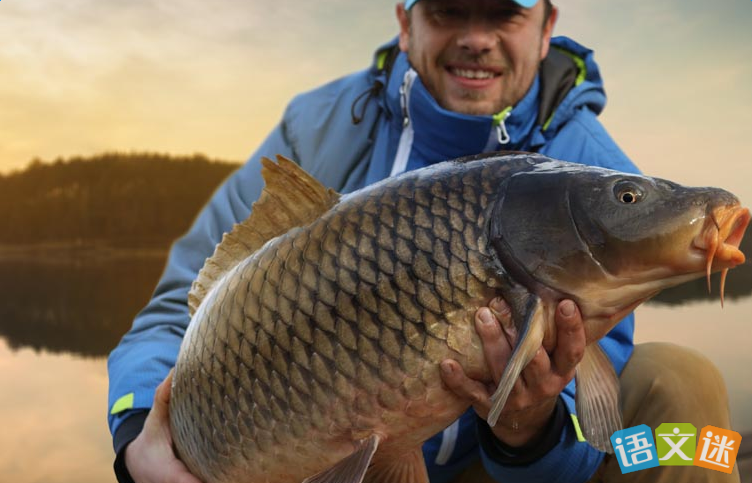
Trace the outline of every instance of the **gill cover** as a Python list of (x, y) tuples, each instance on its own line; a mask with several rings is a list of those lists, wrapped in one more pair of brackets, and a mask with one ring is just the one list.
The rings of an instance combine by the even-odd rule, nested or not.
[(574, 170), (580, 172), (579, 176), (589, 168), (578, 169), (570, 164), (552, 162), (534, 166), (530, 170), (517, 173), (509, 178), (495, 207), (490, 221), (489, 238), (501, 263), (509, 274), (531, 291), (540, 295), (553, 286), (550, 282), (569, 277), (573, 269), (590, 264), (590, 250), (579, 235), (571, 213), (569, 198), (571, 176), (568, 172)]
[[(501, 195), (494, 208), (489, 227), (489, 239), (504, 270), (509, 276), (502, 293), (512, 309), (513, 320), (521, 337), (502, 375), (497, 389), (492, 397), (492, 406), (487, 420), (490, 425), (495, 424), (518, 377), (540, 347), (546, 331), (555, 331), (554, 313), (557, 302), (568, 295), (563, 291), (568, 287), (573, 288), (582, 277), (591, 274), (602, 275), (598, 262), (593, 259), (589, 246), (579, 233), (570, 202), (570, 190), (580, 188), (581, 179), (602, 178), (601, 173), (592, 169), (554, 163), (546, 163), (511, 177), (501, 188)], [(612, 452), (609, 436), (621, 428), (618, 379), (609, 360), (596, 343), (586, 347), (585, 356), (577, 370), (576, 405), (582, 428), (590, 444), (601, 451)]]

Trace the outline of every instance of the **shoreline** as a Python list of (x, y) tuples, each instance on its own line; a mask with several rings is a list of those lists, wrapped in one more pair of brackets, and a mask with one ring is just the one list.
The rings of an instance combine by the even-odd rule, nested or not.
[(170, 247), (124, 247), (113, 246), (105, 242), (49, 242), (29, 244), (0, 244), (0, 262), (26, 262), (65, 263), (87, 261), (106, 261), (125, 258), (154, 259), (161, 259), (166, 260)]

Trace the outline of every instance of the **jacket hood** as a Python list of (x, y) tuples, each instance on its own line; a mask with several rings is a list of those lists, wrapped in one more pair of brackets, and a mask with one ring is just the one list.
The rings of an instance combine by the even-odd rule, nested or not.
[[(605, 108), (606, 97), (601, 76), (592, 51), (566, 36), (552, 37), (549, 53), (542, 62), (538, 73), (528, 92), (518, 104), (512, 107), (511, 113), (505, 123), (513, 142), (504, 149), (524, 149), (531, 150), (543, 144), (581, 108), (586, 107), (597, 115)], [(410, 67), (405, 54), (400, 52), (395, 38), (378, 49), (375, 54), (372, 71), (376, 80), (386, 87), (382, 107), (389, 111), (395, 111), (394, 95), (389, 102), (389, 87), (401, 84), (405, 70)], [(499, 116), (481, 116), (459, 115), (443, 109), (434, 101), (432, 114), (454, 120), (465, 118), (469, 125), (485, 124), (489, 126), (498, 121)]]
[(593, 51), (566, 37), (560, 36), (552, 39), (549, 54), (542, 63), (539, 73), (541, 85), (540, 102), (537, 124), (541, 126), (543, 131), (555, 131), (575, 114), (578, 109), (586, 107), (597, 115), (601, 113), (606, 104), (606, 95), (598, 66), (594, 59)]

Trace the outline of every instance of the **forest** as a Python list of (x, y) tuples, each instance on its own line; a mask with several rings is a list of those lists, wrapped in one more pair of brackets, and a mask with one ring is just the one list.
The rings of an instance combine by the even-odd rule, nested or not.
[[(61, 252), (59, 248), (76, 247), (85, 250), (93, 248), (132, 249), (155, 249), (162, 255), (174, 240), (186, 231), (201, 208), (221, 182), (238, 167), (238, 163), (210, 159), (203, 155), (179, 156), (150, 153), (107, 153), (91, 157), (75, 157), (47, 162), (35, 160), (24, 170), (0, 176), (0, 258), (11, 249), (32, 250), (35, 254), (46, 252), (54, 257), (65, 258), (70, 253)], [(709, 294), (704, 278), (661, 293), (655, 301), (673, 304), (690, 299), (717, 298), (720, 274), (714, 274), (712, 285), (715, 289)], [(729, 273), (726, 293), (728, 298), (748, 296), (752, 290), (752, 263), (748, 262)], [(752, 234), (744, 238), (741, 249), (752, 258)]]
[(0, 176), (0, 245), (90, 245), (123, 248), (165, 248), (188, 228), (201, 207), (224, 179), (238, 167), (238, 163), (208, 159), (205, 155), (176, 156), (153, 153), (122, 153), (114, 152), (88, 157), (59, 158), (51, 162), (36, 159), (24, 170)]

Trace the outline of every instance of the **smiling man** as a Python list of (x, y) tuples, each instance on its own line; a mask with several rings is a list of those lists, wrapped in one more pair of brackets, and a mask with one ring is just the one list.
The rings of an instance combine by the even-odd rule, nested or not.
[[(500, 149), (539, 152), (554, 158), (632, 172), (638, 171), (596, 120), (605, 103), (605, 95), (592, 52), (566, 37), (551, 38), (558, 12), (549, 0), (410, 0), (396, 7), (400, 35), (377, 50), (372, 66), (295, 97), (288, 106), (281, 121), (245, 165), (225, 182), (199, 215), (190, 231), (173, 245), (166, 268), (152, 299), (109, 358), (109, 422), (117, 455), (115, 468), (119, 481), (197, 483), (173, 453), (168, 418), (169, 385), (156, 389), (174, 364), (189, 321), (186, 293), (224, 232), (247, 217), (262, 188), (259, 158), (281, 154), (297, 161), (323, 183), (341, 192), (351, 191), (399, 173), (449, 159)], [(618, 464), (587, 444), (578, 432), (572, 379), (585, 347), (584, 333), (578, 309), (571, 301), (562, 301), (556, 314), (557, 342), (541, 348), (523, 372), (494, 428), (485, 423), (492, 391), (511, 354), (516, 336), (503, 302), (493, 301), (478, 311), (475, 322), (494, 381), (470, 380), (456, 361), (447, 360), (440, 364), (445, 385), (474, 406), (451, 426), (425, 443), (423, 451), (431, 483), (492, 480), (507, 482), (661, 481), (672, 482), (738, 481), (738, 476), (686, 467), (662, 467), (621, 476)], [(725, 390), (716, 369), (701, 356), (667, 344), (633, 347), (634, 317), (629, 315), (600, 342), (620, 376), (626, 426), (676, 421), (730, 428)], [(697, 386), (711, 388), (692, 404), (674, 404)]]
[(527, 8), (513, 2), (502, 2), (498, 0), (480, 0), (469, 2), (446, 0), (435, 0), (424, 2), (412, 1), (398, 7), (397, 12), (401, 30), (399, 41), (400, 48), (407, 53), (411, 65), (418, 72), (423, 83), (442, 108), (461, 113), (475, 115), (491, 115), (517, 103), (525, 95), (537, 74), (540, 63), (547, 55), (557, 12), (546, 0)]

